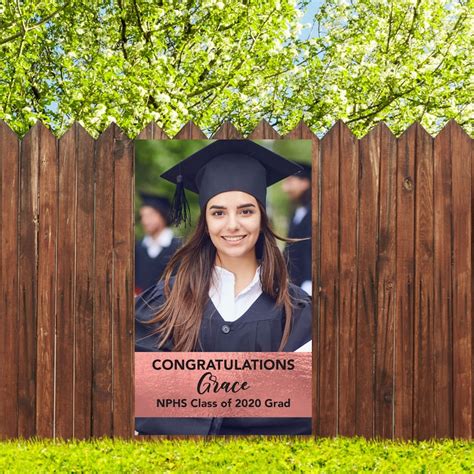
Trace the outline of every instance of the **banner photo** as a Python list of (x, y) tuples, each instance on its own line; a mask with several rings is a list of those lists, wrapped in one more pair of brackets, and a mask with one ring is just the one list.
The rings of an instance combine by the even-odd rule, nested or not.
[(135, 299), (135, 431), (140, 435), (311, 435), (311, 379), (312, 329), (312, 274), (311, 237), (312, 231), (311, 140), (235, 140), (136, 140), (136, 191)]

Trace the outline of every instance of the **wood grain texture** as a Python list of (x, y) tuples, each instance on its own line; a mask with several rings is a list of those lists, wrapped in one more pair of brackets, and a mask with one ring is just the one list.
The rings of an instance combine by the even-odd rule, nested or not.
[(379, 143), (379, 161), (380, 165), (379, 182), (377, 268), (377, 299), (375, 357), (375, 419), (374, 436), (384, 438), (394, 438), (394, 386), (395, 326), (396, 248), (396, 240), (397, 236), (396, 221), (397, 209), (396, 205), (397, 147), (396, 139), (386, 125), (381, 123), (372, 132)]
[(451, 257), (453, 249), (452, 206), (451, 133), (451, 125), (448, 124), (438, 135), (434, 142), (434, 277), (434, 345), (435, 409), (434, 413), (435, 431), (437, 437), (453, 437), (453, 394), (452, 371), (452, 329), (453, 317), (452, 270)]
[(192, 121), (190, 121), (183, 126), (181, 130), (177, 133), (174, 139), (207, 139), (207, 136), (201, 131), (199, 127), (195, 125)]
[(414, 251), (415, 227), (415, 153), (416, 127), (413, 125), (398, 138), (397, 155), (397, 217), (396, 272), (397, 276), (396, 291), (397, 304), (396, 309), (395, 332), (395, 375), (394, 379), (395, 389), (395, 425), (394, 432), (396, 438), (407, 439), (413, 439), (413, 383), (414, 369), (413, 365), (414, 349), (414, 284), (415, 256)]
[(75, 156), (77, 172), (77, 192), (75, 246), (76, 269), (75, 306), (75, 338), (71, 345), (74, 352), (74, 437), (80, 439), (88, 439), (92, 436), (93, 348), (94, 295), (96, 287), (95, 276), (95, 229), (94, 222), (95, 218), (94, 171), (95, 143), (93, 139), (77, 122), (74, 126)]
[(19, 203), (20, 211), (18, 245), (19, 249), (19, 267), (18, 271), (19, 291), (19, 303), (18, 307), (19, 315), (18, 338), (18, 435), (25, 438), (29, 438), (36, 435), (36, 338), (37, 312), (37, 263), (37, 251), (39, 223), (38, 219), (39, 209), (38, 202), (39, 152), (40, 143), (39, 134), (39, 128), (31, 128), (22, 140), (20, 158), (20, 192)]
[(247, 138), (252, 140), (257, 139), (279, 139), (280, 135), (274, 129), (266, 120), (262, 119), (257, 125), (253, 131), (251, 132)]
[(55, 436), (67, 439), (72, 438), (74, 427), (74, 348), (71, 344), (75, 337), (75, 314), (76, 262), (75, 258), (77, 189), (76, 176), (76, 153), (75, 128), (73, 127), (62, 136), (58, 145), (58, 170), (59, 174), (58, 195), (58, 227), (57, 272), (58, 288), (56, 301), (57, 307), (56, 330), (56, 351), (57, 361), (55, 399)]
[(132, 437), (134, 431), (133, 404), (133, 396), (134, 388), (131, 375), (133, 370), (134, 352), (134, 321), (131, 317), (134, 313), (134, 279), (133, 275), (134, 253), (133, 213), (134, 179), (134, 143), (116, 128), (112, 157), (114, 161), (114, 192), (113, 215), (114, 219), (113, 240), (114, 249), (113, 288), (114, 295), (113, 312), (112, 348), (113, 366), (113, 435), (124, 438)]
[(415, 197), (415, 297), (414, 318), (415, 322), (414, 341), (414, 434), (417, 439), (428, 439), (435, 430), (433, 414), (434, 410), (434, 375), (433, 352), (434, 325), (433, 302), (434, 298), (433, 265), (434, 245), (433, 228), (433, 151), (432, 138), (420, 125), (416, 123), (416, 174)]
[(93, 436), (113, 436), (113, 360), (112, 323), (114, 311), (114, 276), (113, 272), (114, 188), (114, 162), (113, 155), (116, 125), (112, 124), (101, 134), (96, 143), (95, 158), (95, 210), (94, 299), (93, 340), (93, 358), (92, 431)]
[(472, 177), (471, 170), (471, 141), (467, 134), (456, 124), (452, 122), (451, 127), (452, 186), (453, 226), (453, 264), (452, 268), (453, 296), (453, 391), (454, 413), (454, 438), (471, 438), (473, 431), (473, 413), (472, 409), (473, 397), (473, 335), (472, 298), (472, 252), (471, 243), (472, 239), (471, 202)]
[(38, 307), (37, 330), (37, 351), (36, 416), (37, 436), (49, 438), (54, 436), (54, 391), (56, 372), (56, 348), (55, 341), (56, 319), (57, 271), (57, 252), (58, 234), (57, 224), (58, 202), (58, 169), (57, 140), (49, 130), (38, 122), (35, 126), (39, 139), (39, 215), (38, 250)]
[(377, 276), (376, 272), (378, 223), (378, 212), (380, 160), (380, 144), (377, 131), (375, 129), (359, 141), (359, 198), (358, 202), (359, 222), (357, 292), (356, 369), (356, 434), (368, 437), (374, 436), (375, 420), (375, 350), (377, 303)]
[(19, 157), (20, 145), (17, 137), (4, 122), (0, 121), (0, 213), (1, 217), (0, 234), (0, 375), (0, 431), (0, 439), (6, 439), (18, 436), (18, 360), (19, 356), (18, 347), (18, 245), (17, 237), (18, 231), (19, 169)]
[(320, 310), (319, 333), (319, 406), (318, 410), (319, 415), (316, 433), (321, 436), (336, 436), (338, 428), (338, 362), (339, 342), (338, 338), (339, 326), (339, 271), (338, 266), (339, 244), (339, 175), (340, 141), (342, 122), (337, 122), (321, 142), (321, 171), (320, 236), (320, 275), (319, 292)]
[(359, 148), (357, 139), (345, 125), (340, 123), (340, 149), (339, 153), (340, 167), (339, 183), (340, 188), (339, 197), (340, 214), (339, 237), (340, 241), (339, 254), (339, 268), (340, 288), (338, 300), (339, 324), (338, 336), (339, 340), (338, 359), (338, 434), (345, 436), (354, 436), (356, 432), (356, 389), (357, 383), (356, 360), (357, 290), (358, 274), (357, 270), (358, 220), (358, 205), (359, 187), (358, 183), (359, 167)]

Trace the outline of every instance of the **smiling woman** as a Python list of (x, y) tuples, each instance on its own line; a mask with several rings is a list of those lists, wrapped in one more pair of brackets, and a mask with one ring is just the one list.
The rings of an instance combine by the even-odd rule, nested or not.
[[(162, 175), (177, 185), (173, 211), (174, 221), (178, 223), (186, 219), (184, 187), (199, 194), (201, 214), (195, 230), (188, 241), (171, 259), (161, 282), (146, 291), (138, 298), (136, 306), (136, 351), (231, 352), (291, 352), (307, 349), (311, 340), (311, 300), (301, 289), (289, 283), (286, 262), (276, 243), (277, 236), (270, 228), (265, 206), (267, 186), (300, 171), (299, 166), (275, 153), (248, 140), (218, 141), (199, 151)], [(310, 434), (310, 418), (239, 418), (201, 419), (159, 418), (137, 418), (137, 431), (144, 434)]]

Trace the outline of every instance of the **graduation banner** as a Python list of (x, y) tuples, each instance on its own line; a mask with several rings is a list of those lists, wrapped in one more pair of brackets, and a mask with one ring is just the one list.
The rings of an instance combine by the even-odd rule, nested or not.
[(136, 188), (140, 198), (138, 211), (140, 223), (135, 249), (135, 430), (138, 435), (292, 435), (311, 434), (312, 371), (311, 172), (312, 142), (308, 140), (237, 140), (136, 141)]

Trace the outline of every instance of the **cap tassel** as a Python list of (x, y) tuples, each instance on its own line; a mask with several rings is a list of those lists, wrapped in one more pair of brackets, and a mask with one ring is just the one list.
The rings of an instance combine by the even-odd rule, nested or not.
[(172, 202), (170, 216), (171, 214), (171, 223), (177, 226), (184, 222), (186, 226), (191, 223), (191, 217), (189, 204), (186, 198), (184, 187), (183, 176), (178, 174), (176, 187)]

